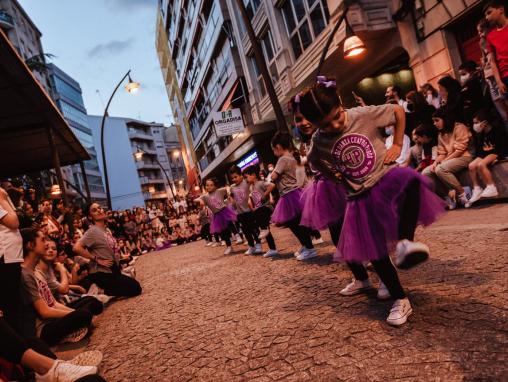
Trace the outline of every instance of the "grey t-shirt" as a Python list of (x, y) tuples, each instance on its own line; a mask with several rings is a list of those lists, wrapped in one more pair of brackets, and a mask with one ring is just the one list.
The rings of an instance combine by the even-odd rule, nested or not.
[(231, 193), (235, 202), (235, 208), (238, 214), (250, 212), (250, 208), (248, 204), (250, 187), (246, 180), (244, 180), (238, 185), (233, 185), (231, 188)]
[(342, 131), (324, 132), (319, 130), (313, 135), (311, 147), (307, 157), (315, 169), (332, 179), (337, 179), (336, 174), (340, 173), (348, 191), (348, 196), (352, 197), (357, 196), (374, 186), (384, 174), (397, 164), (384, 165), (386, 150), (381, 129), (395, 124), (395, 105), (387, 104), (386, 105), (358, 107), (347, 110), (345, 125)]
[(41, 267), (37, 266), (36, 269), (37, 276), (40, 278), (43, 278), (46, 282), (52, 293), (55, 298), (55, 299), (60, 300), (60, 294), (58, 291), (59, 286), (60, 288), (60, 284), (57, 279), (53, 269), (51, 265), (45, 270), (44, 271)]
[(251, 186), (251, 198), (254, 209), (257, 209), (261, 207), (266, 206), (269, 204), (269, 198), (263, 198), (264, 193), (268, 190), (268, 186), (272, 183), (259, 180)]
[(282, 196), (298, 188), (297, 178), (296, 176), (297, 162), (295, 158), (291, 156), (286, 156), (284, 155), (279, 158), (273, 171), (279, 175), (275, 183), (277, 186), (280, 195)]
[(227, 194), (226, 188), (218, 188), (214, 192), (205, 194), (200, 197), (200, 198), (205, 204), (214, 214), (220, 211), (226, 207), (225, 201), (224, 200)]
[[(110, 231), (107, 229), (105, 230), (93, 224), (85, 233), (83, 237), (79, 241), (82, 245), (86, 247), (92, 255), (98, 259), (105, 260), (111, 260), (117, 263), (117, 259), (115, 255), (116, 242)], [(91, 260), (89, 270), (90, 273), (100, 272), (107, 273), (113, 273), (110, 268), (100, 265), (93, 260)]]

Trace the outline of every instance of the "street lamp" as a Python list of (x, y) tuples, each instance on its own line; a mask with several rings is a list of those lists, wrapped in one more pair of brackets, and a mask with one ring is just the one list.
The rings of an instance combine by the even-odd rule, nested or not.
[(109, 210), (111, 210), (112, 206), (107, 168), (105, 151), (104, 140), (104, 130), (106, 117), (108, 116), (108, 110), (112, 100), (118, 89), (125, 79), (128, 78), (128, 82), (125, 88), (128, 93), (133, 94), (137, 92), (141, 85), (137, 82), (134, 82), (130, 76), (130, 69), (122, 78), (118, 83), (114, 89), (109, 99), (104, 112), (101, 123), (101, 127), (100, 131), (101, 135), (101, 148), (103, 167), (105, 186), (106, 190), (107, 202)]
[(358, 55), (366, 51), (366, 46), (360, 38), (354, 34), (354, 32), (349, 24), (347, 20), (347, 13), (349, 8), (347, 5), (344, 9), (342, 14), (331, 33), (328, 39), (325, 44), (318, 66), (317, 75), (321, 74), (320, 73), (326, 57), (326, 55), (336, 33), (344, 20), (346, 23), (346, 38), (344, 42), (343, 51), (343, 56), (345, 59), (349, 59)]
[[(171, 191), (172, 197), (174, 200), (175, 196), (173, 190), (171, 187), (171, 185), (168, 174), (159, 161), (157, 157), (158, 156), (155, 156), (155, 160), (158, 165), (161, 169), (166, 179), (168, 186)], [(136, 161), (140, 161), (146, 153), (142, 149), (138, 147), (135, 153), (133, 154)]]
[(180, 156), (180, 152), (181, 151), (177, 150), (175, 151), (174, 151), (172, 155), (173, 155), (174, 158), (179, 158)]

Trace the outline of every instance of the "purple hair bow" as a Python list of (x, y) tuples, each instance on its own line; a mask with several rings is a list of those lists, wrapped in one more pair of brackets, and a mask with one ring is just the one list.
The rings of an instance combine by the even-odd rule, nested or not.
[(317, 76), (317, 83), (326, 87), (326, 88), (331, 87), (336, 87), (336, 82), (332, 80), (328, 80), (325, 76)]

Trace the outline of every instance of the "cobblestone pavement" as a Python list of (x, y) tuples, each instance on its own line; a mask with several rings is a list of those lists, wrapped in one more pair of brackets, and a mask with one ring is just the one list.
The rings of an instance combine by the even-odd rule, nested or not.
[(103, 375), (110, 381), (364, 381), (508, 381), (507, 265), (508, 261), (508, 204), (451, 212), (433, 226), (418, 232), (418, 238), (428, 243), (432, 250), (431, 260), (416, 269), (399, 272), (413, 305), (414, 314), (403, 328), (391, 328), (384, 322), (392, 302), (378, 302), (374, 294), (343, 298), (337, 292), (349, 281), (350, 275), (344, 266), (331, 261), (332, 245), (320, 245), (318, 258), (306, 263), (297, 262), (289, 252), (298, 247), (287, 230), (273, 230), (282, 255), (274, 260), (242, 255), (245, 246), (236, 246), (234, 255), (223, 256), (223, 247), (206, 248), (199, 242), (144, 256), (137, 262), (137, 272), (144, 289), (142, 297), (114, 302), (98, 320), (88, 348), (104, 351)]

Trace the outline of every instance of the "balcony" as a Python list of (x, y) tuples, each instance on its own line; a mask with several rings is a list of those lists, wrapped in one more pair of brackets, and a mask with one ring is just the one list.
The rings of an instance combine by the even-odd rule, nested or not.
[(146, 169), (160, 169), (159, 165), (155, 163), (150, 163), (142, 161), (137, 161), (139, 162), (136, 162), (137, 169), (141, 170)]
[(129, 138), (132, 140), (138, 140), (153, 141), (154, 139), (154, 137), (153, 136), (146, 133), (137, 131), (133, 132), (134, 131), (129, 131)]
[(163, 191), (158, 191), (156, 192), (151, 193), (149, 192), (143, 192), (143, 196), (145, 200), (158, 199), (167, 199), (168, 197), (167, 193)]
[(141, 185), (158, 184), (163, 184), (165, 183), (163, 179), (161, 178), (155, 178), (157, 177), (152, 178), (144, 176), (139, 178), (140, 179), (140, 183)]
[(0, 27), (7, 29), (9, 29), (14, 28), (14, 20), (12, 16), (5, 11), (4, 10), (0, 10)]

